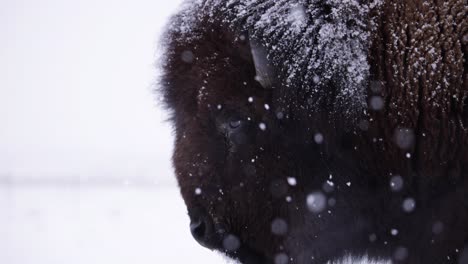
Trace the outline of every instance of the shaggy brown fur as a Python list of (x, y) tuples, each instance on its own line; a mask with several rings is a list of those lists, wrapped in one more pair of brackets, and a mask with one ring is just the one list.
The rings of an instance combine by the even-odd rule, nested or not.
[[(348, 254), (357, 256), (367, 254), (374, 258), (391, 258), (396, 263), (468, 263), (468, 184), (468, 87), (467, 83), (468, 33), (467, 2), (463, 0), (434, 1), (387, 1), (368, 15), (375, 24), (368, 56), (370, 68), (366, 97), (370, 105), (383, 103), (383, 107), (370, 107), (352, 116), (337, 113), (335, 94), (311, 95), (308, 91), (286, 87), (282, 73), (275, 72), (271, 87), (265, 88), (255, 80), (256, 70), (251, 51), (254, 33), (226, 18), (225, 11), (214, 6), (199, 9), (190, 31), (170, 28), (165, 36), (167, 42), (161, 83), (167, 106), (172, 111), (176, 137), (173, 160), (178, 181), (192, 221), (197, 229), (191, 230), (202, 245), (222, 251), (244, 263), (325, 263)], [(317, 212), (309, 209), (306, 202), (310, 194), (318, 193), (325, 198), (326, 208)], [(405, 183), (400, 191), (393, 191), (389, 181), (399, 174)], [(272, 232), (272, 223), (279, 219), (287, 224), (286, 232)], [(409, 197), (415, 202), (415, 209), (403, 210), (402, 204)], [(172, 25), (180, 28), (182, 17), (176, 16)], [(286, 177), (295, 177), (297, 185), (289, 185)], [(317, 109), (311, 109), (307, 103), (319, 101)], [(323, 143), (314, 139), (314, 135), (323, 135)], [(273, 63), (273, 71), (278, 71), (279, 65)]]

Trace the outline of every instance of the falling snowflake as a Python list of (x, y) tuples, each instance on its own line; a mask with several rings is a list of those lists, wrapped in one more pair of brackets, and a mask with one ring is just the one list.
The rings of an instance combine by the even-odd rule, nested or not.
[(313, 192), (307, 196), (306, 202), (309, 210), (314, 213), (319, 213), (323, 211), (325, 209), (327, 201), (325, 195), (321, 192)]
[(292, 177), (288, 177), (287, 180), (288, 184), (292, 186), (296, 186), (297, 185), (297, 181), (296, 178)]

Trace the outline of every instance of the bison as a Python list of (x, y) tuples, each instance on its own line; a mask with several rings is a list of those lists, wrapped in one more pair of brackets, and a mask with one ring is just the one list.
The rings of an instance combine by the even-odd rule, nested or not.
[(171, 19), (163, 38), (164, 55), (162, 61), (161, 91), (175, 130), (175, 147), (173, 158), (176, 176), (191, 220), (190, 229), (195, 239), (203, 246), (222, 252), (242, 263), (336, 263), (351, 258), (365, 258), (396, 263), (468, 263), (468, 87), (467, 83), (468, 21), (466, 0), (224, 0), (201, 0), (186, 2)]

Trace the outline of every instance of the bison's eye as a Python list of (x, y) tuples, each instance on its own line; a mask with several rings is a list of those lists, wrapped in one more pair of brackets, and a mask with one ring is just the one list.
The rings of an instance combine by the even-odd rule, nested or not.
[(233, 120), (229, 122), (229, 125), (231, 129), (235, 129), (240, 127), (242, 122), (241, 120)]
[(229, 147), (231, 151), (236, 151), (238, 146), (242, 145), (246, 142), (246, 138), (248, 131), (248, 127), (246, 122), (242, 118), (237, 115), (232, 115), (234, 116), (228, 117), (219, 123), (219, 128), (222, 135), (224, 136), (226, 143)]

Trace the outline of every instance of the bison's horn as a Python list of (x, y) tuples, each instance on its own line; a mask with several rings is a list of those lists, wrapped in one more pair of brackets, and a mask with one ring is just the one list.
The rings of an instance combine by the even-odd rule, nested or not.
[(251, 52), (254, 64), (256, 71), (256, 75), (255, 79), (261, 84), (263, 88), (272, 88), (273, 80), (273, 68), (269, 61), (268, 61), (266, 49), (258, 42), (254, 40), (250, 41)]

